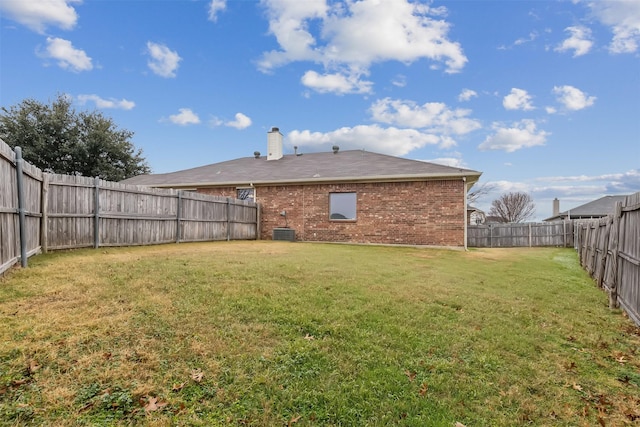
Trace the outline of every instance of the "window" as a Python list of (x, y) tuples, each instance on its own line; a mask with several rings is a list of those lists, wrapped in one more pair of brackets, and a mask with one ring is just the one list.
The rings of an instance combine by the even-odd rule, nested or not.
[(330, 199), (329, 203), (330, 215), (330, 220), (356, 220), (356, 199), (357, 201), (356, 193), (330, 193)]
[(254, 195), (254, 188), (238, 188), (237, 191), (237, 198), (241, 200), (246, 200), (253, 201), (255, 200)]

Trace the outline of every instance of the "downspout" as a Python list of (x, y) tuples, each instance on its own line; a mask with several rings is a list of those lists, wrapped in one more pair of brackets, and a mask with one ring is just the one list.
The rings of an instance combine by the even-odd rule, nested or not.
[(463, 183), (463, 201), (464, 229), (464, 250), (466, 251), (468, 250), (467, 243), (467, 235), (468, 231), (467, 226), (468, 228), (467, 221), (467, 186), (466, 177), (462, 177)]

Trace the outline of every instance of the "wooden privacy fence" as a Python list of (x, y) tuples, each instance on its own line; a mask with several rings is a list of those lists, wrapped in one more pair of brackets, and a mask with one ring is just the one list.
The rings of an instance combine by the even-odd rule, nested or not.
[(45, 173), (22, 160), (20, 150), (14, 151), (0, 139), (0, 274), (19, 261), (25, 266), (29, 256), (46, 250), (90, 247), (144, 245), (178, 242), (257, 239), (259, 235), (259, 205), (253, 202), (189, 192), (120, 184), (95, 178)]
[(527, 247), (548, 246), (573, 247), (574, 242), (573, 221), (567, 220), (566, 221), (543, 223), (514, 223), (479, 225), (469, 225), (467, 232), (467, 245), (470, 247), (486, 247), (490, 248), (507, 247)]
[(576, 226), (576, 247), (579, 252), (581, 264), (594, 279), (598, 285), (609, 293), (610, 308), (622, 307), (636, 324), (640, 325), (640, 192), (626, 197), (625, 202), (618, 202), (615, 213), (599, 220), (579, 221)]

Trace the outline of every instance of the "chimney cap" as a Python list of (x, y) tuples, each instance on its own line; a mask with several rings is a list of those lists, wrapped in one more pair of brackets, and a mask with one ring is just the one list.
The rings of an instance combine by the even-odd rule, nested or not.
[(272, 127), (270, 132), (279, 132), (279, 128), (277, 127)]
[(339, 146), (338, 145), (334, 145), (332, 148), (334, 154), (337, 154), (339, 150)]

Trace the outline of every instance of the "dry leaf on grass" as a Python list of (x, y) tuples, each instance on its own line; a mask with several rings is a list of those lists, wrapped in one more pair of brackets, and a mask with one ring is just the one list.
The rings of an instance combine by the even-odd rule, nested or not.
[(459, 422), (456, 422), (455, 425), (455, 427), (465, 427), (467, 426)]
[(410, 382), (413, 382), (417, 374), (415, 373), (417, 372), (412, 372), (408, 370), (405, 370), (405, 374), (408, 378)]
[(156, 411), (163, 408), (163, 407), (167, 405), (167, 402), (161, 401), (159, 401), (157, 397), (147, 396), (146, 397), (146, 403), (144, 407), (145, 413), (147, 414), (151, 412)]
[(621, 352), (614, 352), (612, 355), (616, 362), (623, 364), (627, 363), (629, 361), (628, 356)]
[(419, 392), (420, 396), (425, 396), (428, 390), (428, 385), (425, 381), (425, 383), (422, 383)]
[(29, 379), (23, 379), (25, 378), (18, 380), (14, 380), (11, 382), (11, 386), (14, 387), (18, 387), (27, 383), (28, 383)]
[(287, 425), (289, 427), (294, 424), (298, 422), (302, 417), (303, 416), (296, 416), (294, 417), (293, 417), (289, 420)]
[(186, 383), (184, 381), (183, 383), (175, 384), (173, 385), (172, 390), (172, 391), (177, 392), (183, 389)]
[(191, 377), (195, 382), (200, 383), (202, 380), (204, 376), (204, 373), (199, 369), (195, 369), (191, 371)]
[(314, 337), (311, 335), (307, 333), (304, 338), (304, 339), (309, 341), (314, 340)]
[(41, 367), (34, 359), (30, 360), (28, 368), (29, 375), (30, 375), (38, 371)]

